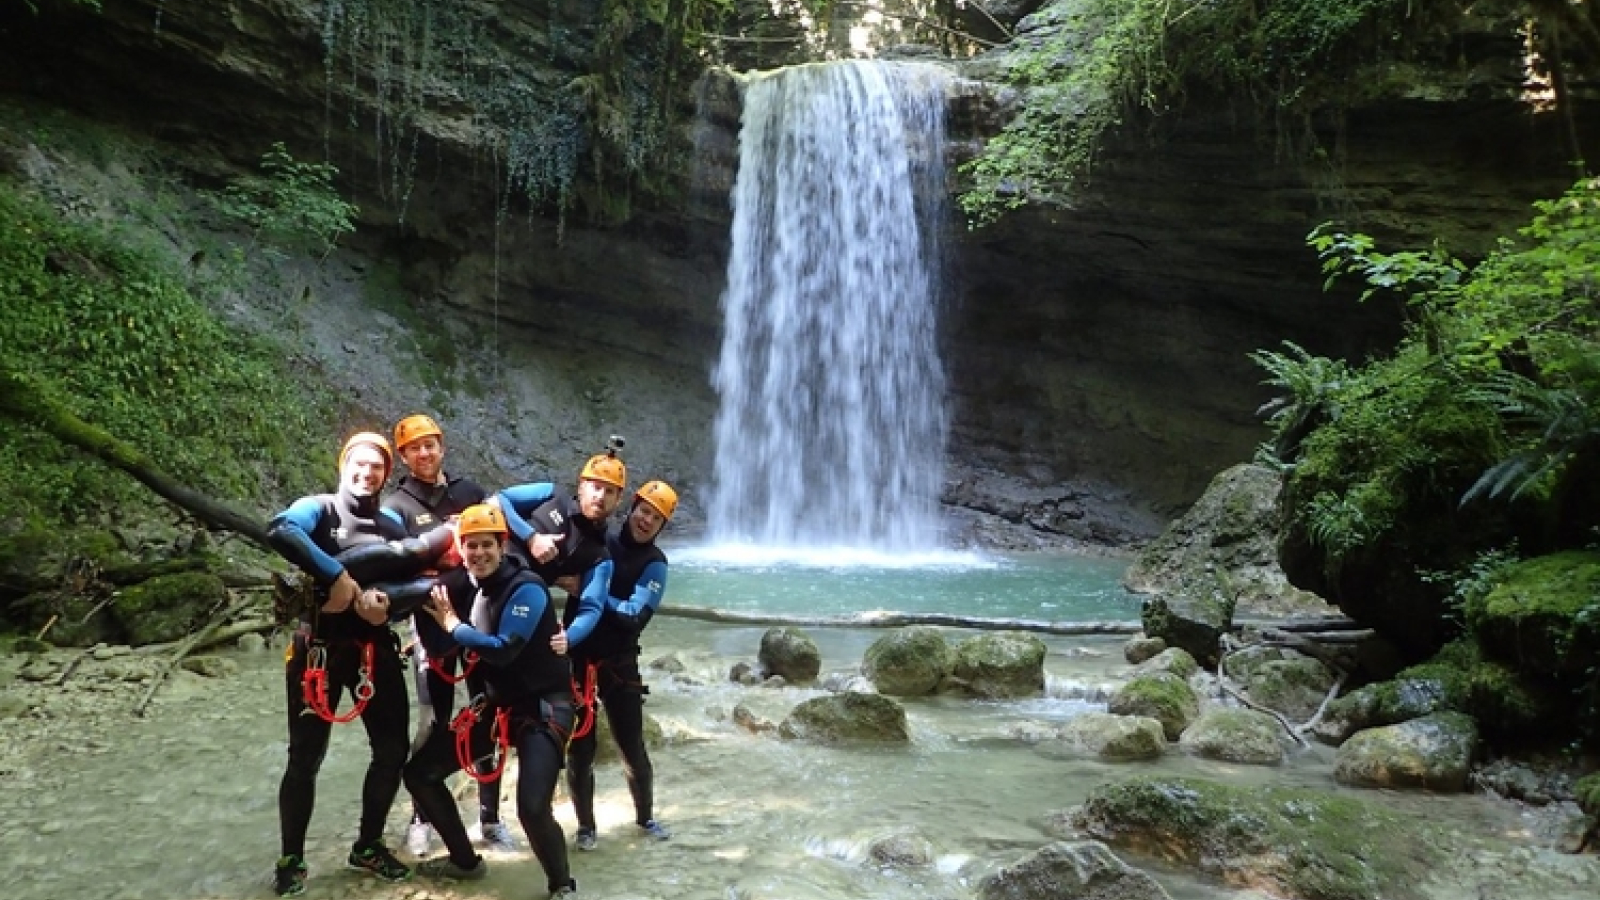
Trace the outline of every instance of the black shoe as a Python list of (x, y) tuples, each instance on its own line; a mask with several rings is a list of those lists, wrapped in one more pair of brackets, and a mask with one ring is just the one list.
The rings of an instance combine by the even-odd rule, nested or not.
[(473, 866), (464, 868), (456, 863), (447, 855), (419, 862), (416, 867), (417, 873), (425, 877), (436, 879), (463, 880), (478, 880), (486, 877), (488, 870), (485, 860), (479, 855)]
[(569, 879), (567, 884), (551, 889), (550, 900), (557, 900), (561, 898), (575, 897), (577, 890), (576, 879)]
[(306, 889), (307, 868), (301, 857), (294, 855), (287, 855), (279, 858), (275, 866), (274, 881), (274, 891), (278, 897), (292, 897), (302, 895)]
[(353, 848), (347, 859), (347, 865), (355, 869), (366, 871), (385, 881), (392, 882), (399, 882), (407, 880), (411, 877), (411, 870), (396, 858), (381, 841), (376, 841), (364, 847)]

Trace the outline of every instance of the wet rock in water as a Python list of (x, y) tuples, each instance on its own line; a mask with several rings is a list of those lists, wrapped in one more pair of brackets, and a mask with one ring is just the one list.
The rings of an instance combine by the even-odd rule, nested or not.
[(210, 655), (187, 657), (180, 662), (180, 666), (186, 670), (205, 677), (216, 678), (224, 678), (234, 676), (238, 671), (238, 664), (233, 660)]
[(1465, 714), (1447, 712), (1435, 714), (1396, 725), (1373, 728), (1357, 733), (1342, 744), (1337, 752), (1334, 775), (1341, 783), (1363, 787), (1394, 788), (1417, 788), (1445, 792), (1464, 791), (1478, 739), (1477, 723)]
[(979, 900), (1166, 900), (1170, 896), (1152, 877), (1128, 865), (1116, 857), (1106, 845), (1097, 841), (1052, 843), (1020, 861), (984, 879), (977, 888)]
[(671, 674), (681, 674), (687, 670), (687, 666), (677, 653), (668, 653), (655, 659), (648, 664), (649, 668)]
[(771, 628), (763, 635), (758, 656), (759, 665), (765, 678), (778, 674), (791, 684), (808, 684), (815, 680), (821, 669), (821, 655), (816, 643), (800, 629), (789, 626)]
[[(1296, 722), (1308, 721), (1321, 706), (1338, 676), (1320, 661), (1295, 654), (1282, 659), (1263, 662), (1253, 670), (1244, 682), (1245, 692), (1256, 703), (1276, 711)], [(1229, 672), (1233, 671), (1230, 658)]]
[(241, 652), (253, 654), (267, 652), (267, 641), (261, 634), (251, 632), (240, 636), (235, 644)]
[(1229, 632), (1232, 626), (1233, 601), (1219, 589), (1188, 595), (1159, 595), (1146, 598), (1141, 609), (1141, 622), (1146, 634), (1164, 639), (1169, 647), (1180, 647), (1188, 651), (1197, 661), (1208, 667), (1214, 666), (1219, 658), (1219, 643), (1222, 635)]
[(769, 689), (778, 689), (788, 686), (789, 682), (781, 675), (774, 674), (769, 676), (759, 683), (761, 687)]
[(1011, 632), (994, 632), (969, 638), (956, 647), (951, 675), (942, 682), (939, 693), (963, 693), (988, 699), (1007, 699), (1042, 695), (1045, 683), (1043, 667), (1047, 647), (1036, 635)]
[(739, 704), (734, 707), (731, 716), (733, 722), (740, 727), (753, 733), (766, 733), (776, 730), (777, 726), (770, 721), (760, 717), (743, 704)]
[(876, 694), (845, 693), (813, 698), (795, 707), (779, 726), (779, 735), (788, 739), (803, 739), (826, 743), (838, 741), (908, 742), (910, 738), (904, 709), (893, 699)]
[(870, 860), (876, 865), (893, 869), (926, 867), (932, 864), (935, 856), (934, 848), (931, 842), (919, 834), (902, 832), (875, 838), (869, 843), (867, 853)]
[(1351, 900), (1420, 900), (1423, 875), (1437, 867), (1440, 857), (1427, 823), (1363, 801), (1311, 791), (1259, 786), (1234, 786), (1201, 779), (1175, 778), (1139, 778), (1097, 787), (1070, 816), (1071, 827), (1114, 848), (1196, 870), (1234, 885), (1262, 889), (1278, 896)]
[(863, 656), (863, 671), (880, 693), (895, 696), (919, 696), (932, 694), (945, 676), (951, 673), (955, 662), (954, 654), (942, 632), (929, 626), (914, 626), (889, 632), (874, 642)]
[(1124, 657), (1129, 664), (1137, 665), (1154, 657), (1167, 648), (1165, 640), (1159, 637), (1152, 637), (1139, 633), (1130, 638), (1123, 648)]
[(1108, 762), (1155, 760), (1164, 754), (1167, 742), (1162, 724), (1154, 718), (1095, 712), (1088, 712), (1073, 718), (1062, 727), (1056, 740), (1043, 743), (1039, 749), (1045, 755), (1097, 759)]
[(61, 664), (48, 657), (39, 657), (26, 663), (18, 673), (18, 677), (24, 681), (37, 683), (49, 681), (58, 677), (62, 668)]
[(1180, 750), (1202, 758), (1243, 764), (1274, 765), (1283, 762), (1285, 733), (1281, 724), (1269, 715), (1249, 709), (1209, 709), (1183, 732), (1179, 740)]
[(730, 667), (729, 680), (736, 683), (748, 686), (759, 684), (761, 680), (754, 667), (749, 662), (741, 661)]
[(126, 645), (109, 645), (99, 644), (90, 649), (90, 654), (96, 661), (106, 661), (130, 654), (132, 649)]
[(1183, 679), (1166, 671), (1136, 677), (1117, 690), (1108, 701), (1108, 712), (1128, 716), (1143, 716), (1155, 719), (1161, 723), (1168, 740), (1177, 740), (1182, 733), (1199, 715), (1199, 701), (1192, 687)]
[(1563, 771), (1541, 771), (1528, 763), (1501, 759), (1482, 765), (1471, 774), (1470, 781), (1473, 788), (1492, 793), (1506, 799), (1522, 801), (1536, 806), (1576, 799), (1571, 778)]
[(1181, 648), (1173, 647), (1166, 649), (1137, 665), (1137, 673), (1142, 674), (1161, 672), (1167, 672), (1187, 681), (1199, 671), (1199, 667), (1193, 656)]

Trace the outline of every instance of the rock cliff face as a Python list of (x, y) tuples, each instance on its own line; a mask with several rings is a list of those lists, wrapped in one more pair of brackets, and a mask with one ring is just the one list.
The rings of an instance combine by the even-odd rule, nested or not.
[[(1423, 244), (1439, 233), (1456, 252), (1474, 254), (1527, 218), (1529, 201), (1558, 193), (1568, 181), (1558, 118), (1534, 113), (1515, 96), (1516, 44), (1507, 37), (1475, 42), (1465, 69), (1444, 73), (1424, 91), (1356, 111), (1319, 133), (1335, 161), (1306, 164), (1277, 157), (1270, 136), (1223, 103), (1190, 108), (1150, 139), (1123, 138), (1073, 208), (1030, 209), (980, 233), (946, 222), (956, 249), (944, 343), (954, 402), (953, 457), (964, 467), (1037, 489), (1072, 485), (1156, 515), (1116, 522), (1110, 533), (1147, 534), (1197, 496), (1215, 472), (1248, 457), (1265, 434), (1253, 411), (1267, 396), (1247, 352), (1291, 339), (1315, 352), (1359, 357), (1397, 335), (1398, 310), (1322, 292), (1316, 260), (1302, 238), (1322, 220), (1341, 216), (1393, 246)], [(739, 95), (727, 78), (703, 85), (700, 107), (676, 202), (637, 205), (626, 226), (593, 226), (578, 212), (560, 224), (541, 207), (530, 213), (502, 196), (504, 162), (484, 133), (501, 125), (475, 115), (462, 85), (443, 81), (396, 90), (378, 55), (347, 71), (325, 61), (324, 5), (305, 0), (118, 0), (97, 13), (49, 1), (37, 16), (15, 2), (0, 8), (0, 92), (41, 98), (152, 136), (173, 148), (173, 163), (205, 183), (251, 167), (272, 141), (283, 140), (303, 159), (326, 154), (341, 167), (364, 211), (358, 250), (398, 263), (405, 290), (519, 335), (519, 339), (626, 353), (684, 386), (687, 415), (655, 410), (656, 427), (709, 435), (713, 402), (707, 377), (717, 344)], [(556, 90), (593, 69), (596, 3), (462, 3), (485, 28), (472, 39), (516, 55), (529, 83)], [(954, 96), (951, 119), (964, 154), (998, 123), (1000, 93), (968, 85)], [(704, 440), (685, 442), (674, 465), (692, 489), (708, 472)], [(997, 501), (973, 496), (971, 477), (948, 499), (985, 510)], [(394, 118), (395, 96), (412, 105), (403, 121)]]

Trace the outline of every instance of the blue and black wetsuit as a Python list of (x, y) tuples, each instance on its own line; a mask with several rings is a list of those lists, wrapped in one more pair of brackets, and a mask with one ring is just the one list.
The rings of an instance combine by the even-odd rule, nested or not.
[[(564, 832), (552, 813), (552, 800), (574, 718), (569, 661), (549, 648), (557, 629), (557, 619), (545, 583), (518, 559), (508, 554), (494, 574), (475, 585), (464, 567), (452, 570), (441, 577), (457, 615), (463, 620), (446, 639), (477, 654), (481, 661), (468, 680), (487, 702), (471, 735), (471, 757), (485, 759), (492, 751), (491, 727), (499, 709), (509, 714), (511, 745), (516, 748), (520, 775), (517, 790), (518, 815), (532, 847), (545, 872), (552, 892), (571, 883)], [(445, 779), (461, 768), (451, 731), (436, 728), (405, 766), (404, 781), (415, 802), (433, 824), (457, 865), (470, 870), (479, 863)]]
[[(605, 522), (596, 523), (581, 515), (576, 500), (570, 496), (558, 497), (551, 482), (520, 485), (504, 489), (496, 495), (512, 537), (507, 546), (507, 553), (518, 558), (548, 585), (563, 577), (576, 576), (580, 581), (580, 593), (568, 596), (562, 619), (568, 633), (569, 645), (576, 649), (596, 626), (605, 608), (612, 568), (607, 548)], [(537, 533), (562, 537), (557, 544), (558, 556), (547, 563), (538, 563), (529, 557), (526, 542)]]
[[(606, 607), (599, 623), (580, 648), (573, 649), (573, 668), (587, 688), (587, 679), (594, 677), (598, 696), (623, 759), (625, 775), (634, 804), (637, 824), (643, 826), (653, 820), (653, 767), (644, 742), (642, 709), (648, 688), (643, 682), (639, 662), (639, 636), (661, 604), (667, 583), (668, 557), (654, 542), (635, 543), (625, 523), (608, 536), (608, 552), (613, 564)], [(593, 766), (597, 750), (597, 729), (590, 728), (582, 737), (574, 739), (569, 749), (568, 785), (580, 828), (592, 830), (596, 827), (594, 808), (595, 783)]]
[[(283, 855), (303, 858), (306, 834), (314, 805), (316, 779), (328, 745), (332, 724), (306, 707), (302, 686), (309, 650), (314, 646), (325, 649), (329, 708), (336, 710), (345, 690), (356, 691), (364, 658), (370, 646), (372, 695), (361, 716), (372, 754), (363, 786), (358, 848), (381, 840), (387, 815), (397, 794), (408, 749), (408, 701), (402, 664), (393, 634), (386, 625), (373, 625), (361, 619), (353, 609), (331, 614), (315, 610), (303, 617), (294, 635), (285, 673), (289, 742), (287, 767), (280, 785), (279, 806)], [(338, 558), (408, 537), (399, 517), (379, 508), (378, 497), (356, 497), (343, 488), (336, 494), (309, 496), (297, 501), (270, 521), (267, 532), (275, 550), (314, 579), (318, 605), (326, 602), (329, 588), (347, 568)], [(388, 566), (387, 576), (417, 574), (429, 564), (428, 548), (414, 541), (411, 562)]]

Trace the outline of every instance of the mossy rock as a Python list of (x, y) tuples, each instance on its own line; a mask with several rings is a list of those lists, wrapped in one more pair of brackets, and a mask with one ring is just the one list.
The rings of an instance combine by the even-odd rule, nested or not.
[(1139, 778), (1095, 788), (1072, 816), (1072, 824), (1089, 836), (1117, 848), (1201, 871), (1237, 887), (1252, 888), (1276, 895), (1314, 900), (1419, 900), (1422, 876), (1440, 860), (1428, 823), (1358, 800), (1309, 791), (1259, 786), (1233, 786), (1199, 779)]
[(1042, 695), (1045, 684), (1043, 664), (1047, 649), (1043, 641), (1034, 634), (1008, 632), (994, 632), (973, 637), (957, 645), (951, 676), (967, 692), (982, 698), (1005, 699)]
[(1209, 709), (1182, 733), (1178, 743), (1183, 751), (1202, 758), (1234, 763), (1256, 765), (1276, 765), (1283, 761), (1285, 754), (1283, 728), (1278, 721), (1267, 714), (1247, 709)]
[(1177, 647), (1169, 647), (1137, 665), (1137, 671), (1142, 674), (1157, 672), (1168, 672), (1182, 679), (1187, 680), (1199, 671), (1198, 663), (1188, 651)]
[(1335, 763), (1335, 778), (1342, 783), (1363, 787), (1388, 788), (1415, 788), (1445, 792), (1464, 791), (1478, 740), (1478, 727), (1470, 717), (1460, 713), (1444, 712), (1394, 725), (1364, 730), (1354, 735), (1340, 746)]
[(227, 601), (227, 590), (220, 578), (210, 572), (195, 571), (161, 576), (124, 589), (112, 604), (113, 613), (133, 646), (178, 640), (203, 623), (209, 613)]
[(1167, 672), (1158, 672), (1136, 677), (1118, 689), (1108, 701), (1108, 711), (1117, 715), (1149, 717), (1161, 722), (1166, 738), (1174, 742), (1199, 715), (1199, 699), (1187, 681)]
[(758, 660), (763, 673), (767, 678), (776, 675), (783, 677), (787, 683), (803, 685), (815, 681), (821, 669), (820, 651), (813, 639), (800, 629), (790, 626), (774, 627), (764, 633), (759, 647)]
[(845, 742), (875, 742), (906, 743), (910, 737), (904, 708), (893, 699), (875, 694), (845, 693), (813, 698), (795, 707), (779, 726), (779, 736), (788, 739), (805, 739), (824, 743)]
[(1571, 551), (1530, 559), (1511, 565), (1503, 573), (1497, 586), (1483, 596), (1468, 603), (1465, 613), (1469, 628), (1490, 656), (1550, 678), (1567, 680), (1583, 674), (1600, 654), (1600, 552)]
[(1166, 737), (1161, 723), (1153, 718), (1094, 712), (1086, 712), (1069, 720), (1059, 733), (1057, 740), (1043, 743), (1039, 749), (1044, 755), (1074, 758), (1093, 758), (1108, 762), (1121, 762), (1151, 760), (1161, 757), (1166, 752)]
[[(602, 705), (595, 724), (596, 734), (596, 754), (595, 759), (597, 763), (607, 763), (621, 761), (621, 756)], [(661, 724), (646, 711), (643, 715), (643, 738), (647, 749), (653, 750), (659, 748), (665, 741), (664, 733)]]
[(1162, 638), (1168, 646), (1182, 648), (1203, 665), (1214, 666), (1219, 658), (1220, 636), (1231, 628), (1235, 604), (1233, 600), (1224, 595), (1220, 587), (1185, 595), (1159, 595), (1146, 598), (1141, 608), (1141, 622), (1144, 633), (1149, 636)]
[(864, 672), (880, 693), (896, 696), (919, 696), (934, 693), (942, 679), (953, 670), (954, 654), (942, 632), (929, 626), (913, 626), (889, 633), (875, 641), (864, 654), (863, 664)]

